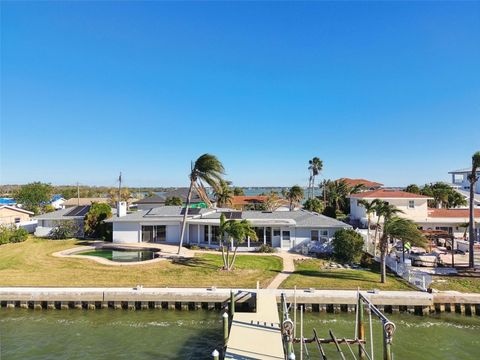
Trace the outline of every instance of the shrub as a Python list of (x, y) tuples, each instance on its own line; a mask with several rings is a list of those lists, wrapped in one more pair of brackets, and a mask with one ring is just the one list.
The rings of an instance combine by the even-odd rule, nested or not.
[(56, 240), (66, 239), (74, 237), (78, 234), (80, 229), (78, 225), (75, 221), (71, 220), (67, 220), (69, 221), (64, 221), (57, 223), (55, 227), (52, 229), (48, 235), (49, 238)]
[(375, 262), (372, 256), (366, 253), (361, 254), (360, 265), (364, 268), (371, 268)]
[(322, 201), (320, 199), (316, 198), (309, 198), (311, 199), (307, 199), (303, 205), (303, 208), (306, 210), (314, 212), (321, 213), (324, 209), (324, 205)]
[(55, 210), (55, 208), (50, 204), (48, 204), (43, 207), (43, 212), (46, 213), (54, 212)]
[(256, 248), (256, 250), (255, 251), (259, 253), (273, 253), (277, 251), (272, 247), (269, 245), (262, 244), (260, 247)]
[(336, 260), (344, 262), (357, 262), (359, 261), (363, 251), (364, 241), (362, 236), (358, 233), (353, 230), (349, 229), (341, 229), (336, 232), (332, 241), (333, 247), (333, 254)]
[(8, 225), (3, 225), (1, 226), (0, 227), (0, 245), (2, 244), (11, 243), (15, 243), (22, 242), (26, 240), (28, 236), (28, 231), (22, 227), (18, 228), (14, 225), (6, 226)]
[(182, 206), (183, 202), (181, 198), (179, 197), (174, 196), (166, 198), (165, 203), (166, 206)]
[(107, 204), (101, 203), (93, 203), (85, 217), (84, 222), (84, 226), (85, 234), (90, 237), (95, 238), (99, 238), (106, 239), (111, 237), (111, 226), (104, 223), (104, 220), (111, 217), (112, 215), (111, 207)]

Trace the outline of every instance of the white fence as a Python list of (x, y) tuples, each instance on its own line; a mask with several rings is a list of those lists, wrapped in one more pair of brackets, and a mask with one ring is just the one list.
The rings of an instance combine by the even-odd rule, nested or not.
[(411, 265), (399, 262), (394, 258), (387, 256), (386, 259), (386, 266), (400, 276), (406, 280), (411, 284), (417, 287), (421, 290), (426, 291), (432, 282), (432, 277), (430, 274), (417, 270), (412, 269)]

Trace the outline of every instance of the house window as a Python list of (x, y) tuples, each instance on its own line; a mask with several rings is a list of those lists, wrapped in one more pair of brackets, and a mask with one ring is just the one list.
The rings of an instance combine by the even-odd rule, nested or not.
[(280, 236), (280, 230), (276, 229), (274, 229), (273, 232), (273, 236)]
[(323, 245), (323, 243), (328, 243), (328, 230), (320, 230), (320, 241)]
[(286, 230), (288, 231), (282, 231), (283, 240), (290, 240), (290, 231)]
[(411, 208), (415, 208), (415, 204), (414, 200), (409, 200), (408, 207)]
[(166, 241), (166, 226), (164, 225), (158, 225), (160, 226), (155, 226), (155, 237), (154, 241), (157, 242)]
[(319, 239), (319, 231), (317, 230), (311, 230), (311, 241), (318, 241)]
[(14, 219), (15, 224), (16, 223), (20, 223), (21, 219), (22, 218), (18, 218), (18, 217)]
[(166, 226), (164, 225), (159, 225), (157, 226), (142, 226), (142, 242), (157, 242), (166, 241)]

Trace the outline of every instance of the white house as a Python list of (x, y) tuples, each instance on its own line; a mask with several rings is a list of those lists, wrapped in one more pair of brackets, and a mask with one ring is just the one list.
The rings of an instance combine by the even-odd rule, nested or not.
[[(423, 230), (442, 230), (447, 231), (459, 239), (464, 237), (465, 228), (463, 225), (468, 221), (468, 209), (434, 209), (428, 208), (428, 201), (431, 197), (410, 193), (404, 191), (381, 189), (372, 191), (355, 194), (350, 195), (350, 219), (364, 227), (367, 225), (367, 217), (365, 209), (362, 205), (359, 205), (359, 200), (363, 199), (369, 201), (376, 199), (382, 200), (394, 205), (404, 212), (397, 214), (413, 221)], [(475, 209), (475, 214), (476, 224), (480, 223), (480, 209)], [(371, 214), (371, 222), (374, 224), (377, 220), (376, 214)], [(479, 226), (476, 225), (476, 230), (480, 236)]]
[(54, 195), (53, 195), (51, 200), (50, 200), (49, 204), (53, 206), (53, 208), (57, 210), (65, 208), (64, 203), (66, 202), (66, 198), (65, 200), (62, 195), (58, 194)]
[[(471, 174), (471, 168), (464, 168), (466, 169), (462, 169), (451, 171), (448, 173), (452, 175), (452, 185), (457, 186), (460, 190), (469, 191), (470, 189), (470, 183), (468, 180), (468, 175)], [(480, 181), (477, 181), (475, 185), (474, 191), (476, 194), (480, 194)], [(480, 177), (480, 170), (477, 169), (477, 177)]]
[[(229, 219), (248, 220), (252, 225), (257, 233), (258, 241), (248, 239), (241, 250), (253, 250), (262, 244), (287, 250), (293, 249), (301, 245), (313, 243), (327, 252), (330, 248), (330, 241), (337, 230), (344, 228), (351, 228), (351, 226), (337, 220), (315, 213), (301, 210), (280, 212), (242, 211), (228, 209), (208, 208), (189, 209), (186, 235), (183, 243), (214, 247), (219, 245), (219, 231), (220, 217), (222, 213)], [(181, 226), (184, 208), (177, 206), (163, 206), (146, 210), (142, 210), (123, 216), (117, 216), (106, 221), (113, 223), (113, 243), (128, 243), (151, 242), (178, 244), (180, 239)]]

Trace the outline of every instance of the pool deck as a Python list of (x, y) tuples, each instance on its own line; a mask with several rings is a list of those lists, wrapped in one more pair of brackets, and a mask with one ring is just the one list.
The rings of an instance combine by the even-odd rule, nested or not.
[(232, 322), (225, 355), (225, 359), (254, 359), (277, 360), (284, 359), (284, 354), (276, 298), (275, 293), (258, 290), (256, 298), (256, 312), (235, 313)]

